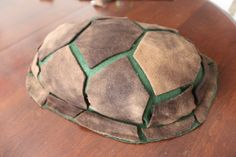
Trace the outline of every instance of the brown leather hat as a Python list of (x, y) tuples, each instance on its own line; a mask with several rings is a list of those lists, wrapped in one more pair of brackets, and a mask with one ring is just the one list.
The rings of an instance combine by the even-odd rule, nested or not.
[(26, 85), (30, 95), (39, 105), (56, 113), (73, 122), (96, 132), (124, 142), (137, 143), (143, 143), (162, 140), (182, 135), (198, 127), (206, 118), (209, 109), (216, 92), (217, 84), (217, 66), (213, 60), (198, 52), (194, 45), (179, 34), (177, 30), (153, 24), (148, 24), (132, 21), (126, 18), (110, 17), (101, 17), (77, 24), (67, 23), (58, 27), (47, 36), (40, 47), (31, 65), (27, 78)]

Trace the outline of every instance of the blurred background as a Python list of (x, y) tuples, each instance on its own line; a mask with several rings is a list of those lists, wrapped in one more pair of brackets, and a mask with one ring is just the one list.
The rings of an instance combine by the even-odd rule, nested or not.
[(236, 0), (209, 0), (212, 2), (222, 9), (224, 10), (232, 16), (235, 21), (236, 19)]
[[(210, 0), (211, 2), (215, 4), (222, 9), (228, 13), (235, 19), (236, 19), (236, 0)], [(106, 7), (106, 4), (112, 1), (116, 1), (118, 7), (119, 6), (121, 2), (122, 4), (122, 0), (91, 0), (91, 4), (98, 7)], [(83, 1), (90, 1), (88, 0), (80, 0)], [(172, 1), (170, 0), (163, 0), (166, 1)], [(147, 0), (145, 1), (149, 1), (151, 0)]]

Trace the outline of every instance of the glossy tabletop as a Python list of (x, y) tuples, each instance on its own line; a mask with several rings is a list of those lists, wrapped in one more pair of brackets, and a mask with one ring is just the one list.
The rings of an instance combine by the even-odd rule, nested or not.
[[(0, 7), (0, 119), (0, 157), (102, 157), (125, 157), (123, 156), (135, 157), (232, 157), (236, 156), (236, 60), (236, 25), (233, 20), (216, 6), (205, 0), (178, 0), (140, 1), (136, 0), (128, 1), (121, 1), (109, 3), (105, 8), (95, 8), (91, 6), (89, 2), (72, 0), (0, 0)], [(217, 62), (219, 70), (219, 83), (217, 96), (205, 122), (201, 127), (184, 136), (169, 140), (147, 144), (138, 145), (122, 143), (102, 136), (74, 124), (49, 111), (41, 109), (29, 96), (25, 87), (25, 80), (26, 74), (37, 48), (48, 33), (58, 25), (65, 22), (82, 21), (96, 15), (128, 16), (131, 19), (149, 23), (154, 23), (178, 29), (182, 35), (183, 35), (195, 44), (201, 52), (212, 58)]]

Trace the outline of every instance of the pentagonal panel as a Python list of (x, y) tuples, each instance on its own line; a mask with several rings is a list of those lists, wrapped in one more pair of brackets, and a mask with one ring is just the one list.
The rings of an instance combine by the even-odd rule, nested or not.
[(85, 111), (78, 116), (76, 117), (76, 121), (81, 125), (94, 131), (102, 134), (117, 138), (122, 140), (126, 140), (130, 142), (138, 142), (139, 140), (139, 138), (137, 132), (137, 128), (136, 126), (123, 123), (115, 121), (97, 114), (91, 112)]
[(72, 54), (69, 47), (67, 46), (60, 49), (54, 53), (51, 59), (50, 59), (41, 67), (40, 80), (42, 84), (47, 90), (56, 95), (67, 102), (74, 105), (85, 109), (87, 105), (85, 104), (83, 94), (83, 85), (85, 78), (84, 74), (76, 60)]
[(167, 32), (163, 31), (156, 32), (147, 32), (144, 36), (134, 54), (134, 57), (137, 61), (147, 76), (156, 95), (161, 94), (185, 85), (192, 82), (195, 78), (199, 70), (200, 66), (201, 59), (198, 53), (192, 44), (187, 41), (182, 37), (174, 33)]
[(209, 80), (211, 77), (209, 73), (209, 69), (208, 62), (207, 58), (203, 57), (202, 56), (202, 61), (204, 73), (204, 76), (201, 81), (196, 88), (194, 92), (195, 92), (196, 98), (198, 103), (202, 103), (201, 102), (203, 99), (207, 90), (209, 84)]
[(177, 136), (185, 133), (191, 130), (195, 121), (194, 115), (189, 117), (184, 119), (170, 124), (159, 127), (156, 127), (144, 128), (143, 131), (145, 135), (148, 139), (159, 140), (165, 139)]
[(83, 111), (83, 110), (71, 104), (52, 95), (49, 95), (47, 98), (47, 105), (54, 110), (63, 114), (65, 114), (69, 116), (74, 117), (79, 114), (79, 113)]
[(196, 106), (194, 102), (194, 98), (192, 94), (192, 87), (186, 89), (183, 93), (176, 97), (168, 101), (163, 102), (154, 106), (152, 117), (150, 123), (151, 126), (168, 124), (173, 122), (184, 116), (185, 116), (191, 113)]
[(41, 60), (43, 59), (51, 53), (64, 46), (68, 43), (79, 33), (87, 26), (89, 25), (90, 21), (86, 21), (78, 24), (66, 23), (59, 26), (53, 31), (47, 35), (38, 51), (39, 51), (39, 59)]
[(89, 101), (91, 105), (90, 106), (92, 109), (106, 116), (121, 120), (137, 123), (142, 123), (142, 116), (146, 106), (147, 100), (149, 96), (139, 79), (136, 75), (131, 66), (127, 58), (123, 58), (108, 66), (94, 76), (89, 80), (87, 91)]
[(47, 95), (48, 97), (49, 92), (43, 88), (37, 79), (30, 73), (29, 73), (26, 80), (26, 87), (29, 92), (30, 95), (34, 100), (36, 102), (41, 106), (45, 104), (44, 103), (46, 102)]
[(204, 65), (204, 69), (208, 69), (206, 74), (206, 72), (205, 71), (204, 77), (202, 81), (199, 85), (195, 92), (195, 94), (198, 99), (200, 104), (199, 105), (196, 109), (194, 113), (197, 119), (200, 123), (204, 122), (207, 116), (207, 114), (214, 98), (216, 93), (217, 87), (217, 65), (211, 60), (206, 57), (207, 56), (202, 55), (204, 61), (205, 61)]
[(151, 24), (147, 23), (137, 22), (141, 27), (147, 30), (159, 30), (170, 31), (175, 33), (179, 32), (175, 29), (166, 27), (158, 25), (159, 24)]
[(111, 19), (97, 20), (93, 21), (89, 27), (79, 36), (77, 40), (77, 44), (80, 50), (89, 66), (89, 67), (93, 67), (105, 59), (109, 57), (119, 53), (130, 49), (132, 45), (139, 36), (141, 35), (142, 31), (138, 26), (133, 23), (133, 22), (126, 19), (120, 19), (116, 18), (118, 19)]

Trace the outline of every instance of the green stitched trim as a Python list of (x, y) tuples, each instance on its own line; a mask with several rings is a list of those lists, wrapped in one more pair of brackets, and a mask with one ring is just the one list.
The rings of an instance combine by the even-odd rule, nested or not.
[(72, 53), (75, 57), (77, 61), (81, 67), (81, 68), (82, 69), (88, 78), (90, 75), (90, 69), (87, 64), (83, 56), (80, 51), (76, 45), (76, 44), (75, 42), (71, 42), (73, 43), (69, 44), (70, 49)]
[(144, 86), (145, 90), (146, 89), (150, 96), (155, 94), (154, 93), (154, 92), (150, 83), (147, 77), (143, 71), (140, 66), (134, 58), (133, 56), (133, 52), (132, 54), (128, 55), (128, 58), (133, 68), (140, 80)]
[[(90, 108), (88, 108), (88, 111), (93, 112), (100, 115), (113, 120), (137, 126), (138, 134), (141, 142), (139, 143), (143, 143), (150, 142), (145, 136), (141, 128), (146, 127), (150, 119), (152, 112), (152, 106), (161, 102), (166, 101), (175, 97), (180, 94), (187, 89), (190, 85), (188, 85), (184, 86), (163, 94), (156, 96), (155, 95), (151, 85), (145, 74), (137, 62), (133, 57), (133, 54), (135, 51), (145, 32), (150, 31), (167, 31), (174, 32), (170, 30), (154, 29), (145, 29), (135, 22), (133, 22), (141, 28), (144, 32), (135, 42), (132, 46), (133, 47), (129, 50), (108, 58), (93, 68), (89, 68), (84, 58), (79, 49), (76, 45), (74, 39), (69, 45), (69, 46), (73, 54), (82, 68), (87, 77), (87, 79), (91, 77), (99, 71), (116, 61), (127, 56), (140, 80), (149, 94), (150, 96), (143, 116), (144, 124), (139, 125), (131, 123), (124, 121), (117, 120), (100, 114), (94, 111)], [(197, 86), (201, 81), (204, 75), (204, 71), (201, 66), (201, 68), (194, 82), (193, 83), (194, 86)], [(71, 117), (61, 113), (45, 104), (44, 107), (49, 109), (56, 113), (73, 122), (75, 122), (75, 120)], [(52, 53), (45, 58), (41, 61), (38, 62), (39, 67), (41, 70), (41, 66), (46, 63), (51, 59)], [(125, 142), (130, 142), (125, 140), (110, 136), (109, 137)], [(195, 128), (200, 124), (196, 123), (193, 128)], [(183, 133), (177, 133), (177, 136), (181, 135)], [(86, 89), (86, 84), (87, 82), (86, 80), (85, 87)], [(188, 133), (191, 129), (187, 131)]]
[[(147, 126), (150, 120), (152, 112), (152, 106), (159, 103), (170, 99), (175, 97), (183, 92), (189, 85), (181, 87), (169, 92), (156, 96), (155, 95), (151, 85), (147, 77), (137, 62), (134, 58), (133, 55), (136, 49), (144, 34), (144, 32), (136, 41), (133, 45), (131, 49), (122, 53), (116, 55), (108, 58), (104, 61), (99, 64), (92, 69), (88, 67), (88, 65), (85, 60), (82, 54), (74, 41), (69, 46), (72, 52), (78, 61), (78, 62), (82, 68), (89, 80), (92, 76), (105, 67), (124, 57), (128, 56), (129, 61), (130, 61), (133, 68), (142, 83), (149, 94), (150, 96), (145, 109), (143, 116), (143, 124), (139, 125), (143, 127)], [(86, 87), (88, 86), (85, 86), (84, 94), (86, 97)], [(196, 80), (200, 80), (198, 76)]]
[(126, 57), (129, 53), (133, 51), (133, 46), (130, 50), (126, 51), (125, 51), (114, 56), (112, 56), (108, 58), (102, 62), (97, 65), (93, 68), (92, 69), (90, 68), (89, 67), (82, 54), (77, 46), (75, 42), (72, 42), (69, 46), (72, 52), (78, 61), (78, 62), (82, 68), (85, 73), (89, 78), (93, 76), (98, 72), (102, 70), (104, 68), (120, 59)]
[[(153, 110), (153, 105), (157, 105), (163, 102), (174, 98), (182, 93), (192, 85), (190, 84), (183, 86), (173, 90), (166, 93), (161, 94), (161, 95), (150, 97), (152, 98), (148, 101), (147, 110), (146, 108), (147, 113), (145, 112), (144, 111), (143, 119), (146, 125), (145, 124), (145, 128), (149, 122), (150, 121)], [(202, 79), (204, 74), (203, 73), (203, 67), (201, 66), (198, 74), (195, 80), (192, 84), (193, 84), (194, 88), (200, 83)], [(199, 83), (196, 83), (197, 82)]]
[(137, 131), (139, 138), (141, 142), (148, 142), (148, 141), (142, 130), (143, 129), (139, 126), (137, 126)]
[(133, 66), (133, 68), (140, 80), (144, 87), (147, 91), (149, 93), (149, 97), (146, 107), (144, 111), (143, 118), (143, 125), (142, 123), (141, 127), (147, 126), (148, 123), (150, 118), (150, 114), (148, 114), (152, 111), (150, 109), (153, 103), (153, 99), (154, 95), (155, 95), (151, 85), (148, 79), (143, 71), (137, 62), (133, 57), (133, 54), (128, 56), (129, 60), (130, 61), (132, 66)]
[(183, 86), (176, 89), (170, 91), (166, 93), (161, 94), (157, 96), (155, 96), (154, 101), (154, 103), (158, 104), (165, 101), (169, 100), (179, 95), (185, 91), (185, 90), (191, 86), (190, 84)]
[(37, 64), (39, 68), (38, 77), (39, 80), (41, 80), (41, 70), (43, 65), (47, 63), (49, 62), (47, 61), (50, 61), (53, 57), (53, 53), (52, 53), (46, 57), (41, 61), (38, 60)]
[(154, 105), (158, 105), (160, 103), (174, 98), (184, 92), (190, 85), (186, 85), (182, 87), (180, 87), (178, 88), (163, 94), (156, 96), (154, 95), (150, 96), (150, 97), (147, 104), (146, 108), (143, 115), (144, 125), (140, 127), (146, 128), (148, 125), (150, 121), (153, 111), (153, 107)]
[[(128, 57), (137, 75), (142, 83), (149, 94), (150, 96), (148, 101), (143, 116), (143, 122), (145, 122), (141, 125), (139, 126), (143, 127), (147, 127), (148, 124), (151, 118), (151, 117), (153, 110), (153, 105), (158, 104), (164, 101), (166, 101), (175, 97), (184, 92), (190, 85), (190, 84), (184, 86), (160, 95), (156, 96), (155, 95), (151, 85), (147, 77), (143, 71), (140, 66), (135, 59), (134, 60), (133, 54), (129, 54)], [(194, 82), (199, 81), (197, 82), (201, 81), (201, 80), (203, 76), (202, 72), (202, 68), (201, 66), (198, 74), (197, 77)]]
[(45, 56), (43, 60), (42, 58), (41, 62), (40, 60), (38, 61), (40, 66), (42, 66), (42, 65), (47, 63), (52, 57), (54, 53), (49, 53), (49, 55)]

